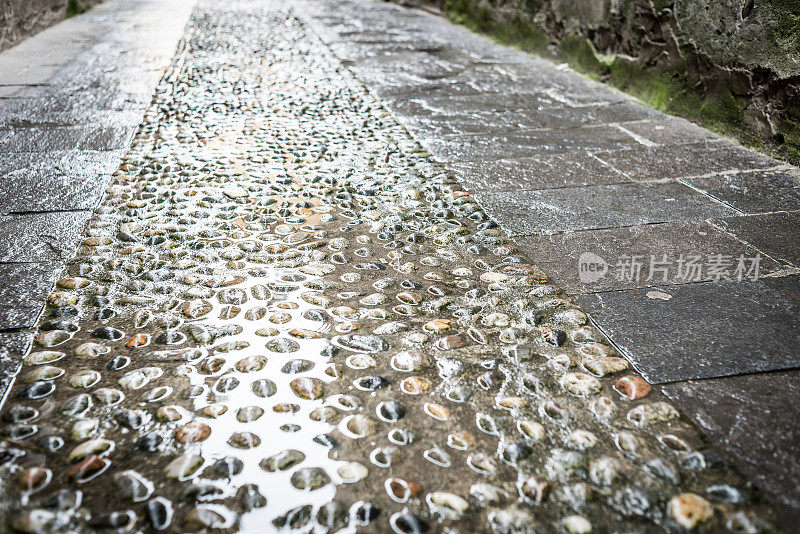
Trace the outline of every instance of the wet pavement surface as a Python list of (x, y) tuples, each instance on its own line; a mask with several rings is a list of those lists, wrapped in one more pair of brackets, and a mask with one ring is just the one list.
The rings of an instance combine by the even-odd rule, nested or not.
[[(649, 379), (658, 382), (698, 380), (693, 387), (677, 387), (672, 397), (700, 427), (724, 428), (728, 420), (723, 411), (700, 410), (694, 394), (712, 377), (734, 376), (707, 386), (735, 397), (745, 390), (752, 397), (736, 422), (741, 434), (763, 435), (763, 428), (773, 427), (776, 436), (792, 435), (790, 420), (800, 420), (800, 408), (755, 392), (744, 373), (796, 368), (799, 327), (795, 317), (796, 293), (791, 288), (799, 269), (797, 215), (800, 208), (800, 170), (728, 141), (682, 119), (670, 117), (637, 104), (633, 99), (546, 61), (506, 48), (435, 16), (385, 3), (340, 0), (308, 5), (309, 22), (333, 51), (444, 168), (451, 172), (528, 257), (581, 304), (595, 326), (611, 339), (613, 346)], [(764, 475), (758, 481), (778, 501), (800, 511), (800, 494), (783, 473), (800, 473), (800, 447), (778, 437), (779, 455), (751, 440), (720, 439), (721, 448), (741, 465), (761, 465)]]
[[(62, 22), (0, 54), (0, 236), (0, 262), (13, 264), (2, 268), (9, 276), (0, 287), (3, 311), (0, 315), (0, 331), (33, 326), (43, 308), (42, 291), (48, 291), (49, 280), (55, 280), (64, 262), (73, 255), (92, 210), (98, 205), (110, 180), (152, 100), (154, 90), (172, 60), (193, 4), (184, 0), (117, 0), (100, 4), (85, 14)], [(29, 281), (25, 277), (25, 265), (30, 266)]]
[[(484, 137), (459, 145), (445, 139), (440, 157), (394, 111), (392, 102), (454, 88), (431, 87), (430, 79), (455, 73), (466, 97), (486, 108), (528, 109), (531, 98), (485, 99), (489, 80), (468, 56), (441, 43), (464, 32), (434, 17), (388, 5), (362, 3), (202, 2), (195, 8), (174, 56), (97, 209), (41, 214), (7, 212), (3, 254), (7, 298), (47, 302), (44, 312), (0, 308), (6, 331), (0, 334), (7, 370), (24, 361), (2, 411), (0, 519), (6, 529), (23, 532), (263, 532), (267, 531), (462, 532), (752, 532), (788, 530), (781, 505), (754, 484), (773, 489), (776, 481), (735, 465), (669, 399), (691, 413), (726, 398), (724, 382), (694, 394), (697, 382), (661, 387), (648, 384), (582, 310), (511, 241), (491, 196), (473, 195), (446, 163), (454, 153), (462, 166), (480, 159), (459, 156), (463, 150), (558, 167), (575, 150), (616, 150), (642, 142), (618, 127), (580, 127), (574, 138), (554, 133), (509, 136), (509, 154)], [(590, 106), (594, 117), (607, 116), (606, 105), (638, 118), (652, 113), (571, 74), (527, 60), (557, 86), (533, 92), (538, 109)], [(409, 59), (404, 42), (414, 50), (441, 50), (437, 61), (406, 61), (391, 83), (379, 84), (381, 69), (360, 71), (347, 63), (363, 54), (368, 64), (386, 64), (375, 48), (382, 43)], [(339, 30), (329, 10), (346, 19), (355, 4), (368, 23), (351, 35), (354, 46), (330, 41)], [(683, 185), (695, 199), (678, 205), (722, 218), (739, 212)], [(728, 449), (746, 442), (737, 433), (710, 422), (701, 429)], [(772, 289), (786, 295), (781, 313), (792, 316), (797, 292), (786, 277)], [(530, 64), (496, 46), (493, 62), (524, 70)], [(743, 414), (756, 410), (746, 393), (730, 402)], [(404, 17), (437, 27), (438, 33), (418, 32)], [(607, 179), (602, 187), (628, 188), (633, 179)], [(86, 154), (94, 139), (67, 147)], [(795, 441), (789, 434), (776, 445), (783, 452)], [(687, 396), (704, 399), (695, 409), (684, 402)], [(648, 191), (679, 187), (672, 183), (647, 186)], [(754, 378), (744, 392), (765, 387)], [(776, 482), (789, 488), (793, 479), (787, 475)], [(587, 153), (588, 164), (606, 163)], [(384, 33), (393, 24), (407, 32)]]

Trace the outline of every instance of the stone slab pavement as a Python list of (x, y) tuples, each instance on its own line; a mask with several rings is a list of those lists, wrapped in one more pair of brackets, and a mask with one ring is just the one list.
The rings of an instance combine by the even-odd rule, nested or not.
[[(800, 509), (800, 456), (796, 436), (800, 325), (796, 320), (800, 297), (800, 171), (740, 146), (687, 122), (652, 111), (625, 95), (580, 76), (566, 68), (496, 44), (430, 13), (366, 0), (337, 0), (298, 4), (298, 10), (333, 52), (435, 158), (448, 168), (527, 254), (576, 299), (622, 352), (651, 383), (668, 383), (664, 391), (765, 488), (795, 510)], [(32, 339), (31, 331), (65, 260), (76, 247), (84, 227), (137, 128), (159, 80), (165, 74), (192, 7), (192, 1), (110, 0), (81, 16), (60, 23), (0, 55), (0, 274), (0, 361), (6, 371), (0, 389), (4, 390)]]
[[(0, 415), (1, 530), (28, 532), (160, 531), (179, 532), (347, 531), (384, 532), (675, 532), (754, 531), (784, 522), (779, 505), (752, 486), (665, 397), (661, 387), (649, 387), (588, 320), (496, 226), (475, 200), (432, 158), (296, 16), (303, 9), (279, 0), (201, 0), (109, 187), (83, 231), (83, 210), (41, 213), (12, 210), (7, 216), (6, 277), (20, 277), (27, 283), (7, 287), (10, 300), (30, 291), (47, 292), (51, 265), (67, 264), (36, 326), (35, 343)], [(609, 138), (593, 138), (588, 127), (573, 141), (566, 131), (507, 136), (521, 154), (539, 139), (553, 156), (572, 146), (603, 148), (640, 143), (619, 128), (592, 126)], [(61, 168), (72, 163), (50, 148), (70, 126), (53, 125), (15, 136), (33, 160), (57, 157)], [(114, 124), (89, 128), (97, 137), (71, 138), (64, 152), (91, 153), (109, 133), (109, 150), (126, 150)], [(567, 89), (544, 92), (538, 102), (549, 109), (602, 100), (588, 90)], [(511, 94), (502, 100), (473, 99), (493, 108), (522, 101)], [(413, 72), (442, 73), (441, 64), (419, 62)], [(19, 327), (4, 341), (25, 343), (28, 330)], [(685, 210), (685, 217), (709, 204), (702, 199)], [(601, 99), (616, 106), (621, 97), (609, 93)], [(481, 141), (481, 153), (494, 154), (497, 148)], [(362, 4), (339, 4), (343, 15)], [(470, 74), (475, 89), (485, 81)], [(559, 71), (541, 73), (558, 81)]]
[(653, 383), (667, 383), (668, 395), (766, 487), (797, 510), (800, 506), (800, 450), (794, 437), (800, 414), (794, 395), (800, 367), (800, 170), (742, 147), (689, 122), (651, 110), (626, 95), (574, 73), (568, 68), (504, 47), (433, 14), (392, 4), (357, 0), (304, 3), (307, 18), (331, 49), (424, 147), (471, 191), (490, 215), (540, 267), (576, 299), (621, 352)]
[(0, 54), (0, 246), (0, 352), (4, 373), (0, 383), (0, 391), (4, 392), (33, 336), (27, 330), (33, 327), (66, 259), (71, 257), (92, 210), (98, 203), (143, 117), (156, 86), (170, 64), (195, 1), (187, 0), (109, 0), (81, 15), (60, 22)]

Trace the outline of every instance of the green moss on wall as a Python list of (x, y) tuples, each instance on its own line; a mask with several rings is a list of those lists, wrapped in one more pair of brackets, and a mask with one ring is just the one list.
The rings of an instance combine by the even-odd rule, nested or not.
[[(488, 35), (503, 44), (511, 45), (526, 51), (549, 56), (547, 36), (529, 18), (521, 12), (516, 12), (510, 21), (504, 20), (496, 20), (486, 5), (482, 3), (477, 6), (470, 0), (445, 0), (444, 5), (444, 11), (450, 19), (471, 29)], [(537, 10), (540, 6), (541, 0), (526, 0), (526, 9)]]
[(84, 12), (88, 9), (88, 6), (84, 4), (79, 0), (68, 0), (66, 11), (66, 17), (68, 18), (80, 14)]
[(782, 14), (768, 32), (768, 41), (773, 47), (772, 53), (795, 55), (800, 51), (800, 0), (772, 0), (772, 6), (774, 11)]
[(744, 107), (729, 90), (724, 89), (702, 92), (694, 88), (678, 73), (668, 73), (644, 69), (619, 58), (615, 58), (606, 64), (609, 72), (607, 80), (610, 84), (638, 98), (658, 110), (694, 119), (707, 127), (720, 133), (731, 134), (741, 129), (744, 118)]
[(654, 108), (665, 112), (669, 109), (671, 102), (680, 92), (680, 84), (667, 75), (657, 76), (623, 59), (614, 58), (606, 63), (609, 73), (607, 80), (610, 84), (637, 97)]
[(800, 161), (800, 120), (794, 120), (788, 119), (782, 122), (781, 127), (784, 134), (785, 140), (784, 142), (790, 157)]
[(560, 46), (560, 55), (569, 63), (571, 67), (592, 77), (597, 78), (606, 74), (608, 69), (600, 60), (594, 47), (588, 39), (578, 34), (569, 34), (563, 40)]

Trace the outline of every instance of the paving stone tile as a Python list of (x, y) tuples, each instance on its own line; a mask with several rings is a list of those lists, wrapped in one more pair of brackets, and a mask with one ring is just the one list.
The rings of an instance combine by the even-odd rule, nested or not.
[(99, 203), (110, 180), (110, 173), (91, 175), (83, 173), (74, 175), (56, 174), (52, 172), (36, 174), (29, 172), (17, 172), (4, 176), (0, 183), (0, 213), (5, 214), (18, 213), (92, 209)]
[(630, 150), (619, 150), (598, 152), (597, 157), (638, 181), (658, 180), (694, 176), (733, 170), (764, 169), (782, 164), (768, 157), (727, 142), (703, 142), (680, 145), (672, 145), (652, 147), (640, 147)]
[(90, 216), (89, 211), (72, 211), (3, 216), (0, 216), (0, 233), (4, 238), (0, 243), (0, 262), (39, 262), (62, 261), (70, 257), (73, 253), (82, 235)]
[(619, 227), (675, 221), (695, 220), (734, 213), (731, 209), (704, 196), (678, 182), (641, 184), (633, 183), (532, 191), (479, 193), (475, 195), (491, 217), (512, 236), (551, 234), (568, 231)]
[(557, 108), (536, 110), (527, 110), (526, 114), (533, 120), (538, 122), (541, 127), (559, 129), (600, 124), (619, 123), (631, 121), (657, 118), (663, 115), (659, 112), (639, 105), (625, 102), (606, 105)]
[(563, 130), (541, 130), (502, 134), (479, 134), (467, 136), (457, 136), (421, 138), (420, 142), (434, 157), (444, 162), (474, 161), (488, 159), (513, 158), (572, 152), (578, 150), (598, 150), (611, 147), (630, 147), (638, 144), (632, 137), (613, 127), (598, 126)]
[(9, 330), (13, 330), (31, 328), (36, 325), (36, 321), (44, 306), (43, 302), (40, 306), (8, 305), (0, 304), (0, 331)]
[(114, 151), (52, 151), (47, 153), (35, 152), (21, 152), (0, 154), (0, 181), (17, 180), (26, 175), (32, 176), (36, 179), (41, 176), (54, 175), (78, 175), (93, 176), (112, 173), (118, 166), (124, 153), (123, 149)]
[(30, 111), (32, 120), (46, 121), (49, 113), (68, 114), (78, 117), (92, 114), (104, 110), (122, 111), (137, 109), (142, 113), (153, 94), (127, 92), (115, 87), (96, 87), (77, 89), (71, 87), (49, 86), (24, 87), (14, 93), (13, 100), (6, 101), (5, 106), (12, 102), (17, 109)]
[[(518, 64), (476, 63), (472, 62), (461, 71), (453, 74), (454, 79), (467, 82), (486, 93), (495, 94), (514, 94), (521, 95), (544, 92), (556, 97), (566, 105), (585, 107), (603, 107), (611, 105), (632, 104), (631, 98), (605, 86), (582, 83), (582, 79), (573, 74), (570, 78), (562, 79), (552, 76), (552, 65), (532, 69), (528, 76), (520, 76), (514, 71), (518, 70)], [(654, 115), (641, 112), (635, 115), (639, 119), (652, 117)], [(469, 52), (462, 52), (464, 57), (469, 57)]]
[(34, 262), (36, 263), (0, 263), (0, 302), (24, 305), (37, 305), (45, 300), (61, 270), (60, 264), (54, 263)]
[(711, 222), (786, 265), (800, 268), (800, 215), (800, 211), (756, 215), (727, 217), (719, 219), (715, 219)]
[(408, 74), (393, 76), (378, 72), (371, 73), (364, 73), (358, 77), (363, 83), (369, 87), (370, 92), (377, 96), (390, 108), (393, 102), (405, 102), (413, 99), (442, 97), (446, 101), (458, 95), (481, 95), (479, 91), (470, 84), (456, 82), (427, 80)]
[(568, 69), (562, 70), (554, 69), (552, 64), (546, 61), (538, 62), (533, 62), (529, 60), (527, 64), (509, 70), (503, 66), (499, 67), (500, 76), (472, 76), (473, 83), (483, 91), (501, 94), (524, 94), (545, 91), (557, 95), (566, 103), (573, 106), (581, 106), (604, 105), (627, 102), (632, 103), (636, 102), (633, 98), (610, 87), (589, 80)]
[(387, 98), (390, 103), (397, 100), (414, 100), (427, 109), (441, 113), (450, 114), (457, 114), (465, 111), (486, 112), (501, 112), (522, 111), (549, 108), (561, 108), (566, 107), (566, 103), (543, 91), (537, 91), (524, 94), (512, 94), (480, 92), (473, 84), (460, 82), (451, 83), (443, 82), (437, 82), (435, 86), (427, 85), (407, 86), (401, 91), (396, 91), (391, 94), (386, 94), (379, 88), (370, 88), (383, 98)]
[[(129, 43), (122, 43), (111, 45), (106, 43), (101, 47), (97, 47), (91, 51), (91, 56), (84, 61), (79, 60), (62, 68), (48, 83), (52, 91), (72, 93), (72, 98), (81, 98), (83, 94), (93, 92), (99, 89), (124, 93), (152, 95), (152, 89), (163, 76), (165, 67), (169, 64), (170, 56), (158, 54), (157, 50), (162, 47), (158, 44), (155, 49), (136, 49)], [(98, 61), (97, 56), (101, 56), (104, 60)]]
[(47, 296), (53, 287), (61, 269), (60, 265), (53, 263), (0, 263), (0, 330), (22, 329), (34, 327), (37, 319), (43, 308)]
[(44, 110), (32, 103), (27, 103), (31, 105), (0, 106), (0, 131), (21, 128), (35, 127), (39, 128), (50, 127), (83, 126), (120, 126), (137, 127), (142, 120), (142, 109), (114, 110), (84, 110), (78, 114), (66, 112), (49, 112)]
[(754, 281), (732, 281), (708, 282), (579, 295), (576, 300), (650, 383), (662, 383), (788, 369), (800, 367), (800, 323), (796, 320), (800, 312), (800, 275), (782, 278), (764, 278)]
[(31, 64), (29, 59), (27, 62), (3, 62), (4, 69), (0, 74), (0, 85), (6, 86), (13, 85), (30, 85), (47, 83), (58, 70), (60, 65), (56, 64), (48, 65), (41, 65)]
[(800, 371), (787, 371), (677, 383), (664, 386), (663, 391), (682, 411), (690, 416), (736, 463), (738, 467), (772, 498), (784, 503), (791, 518), (787, 523), (797, 525), (800, 520), (800, 408), (797, 401), (800, 396)]
[(22, 359), (25, 355), (29, 351), (33, 341), (34, 334), (29, 332), (0, 332), (0, 404), (4, 401), (9, 389), (21, 367)]
[(397, 117), (412, 131), (419, 130), (422, 134), (441, 135), (512, 132), (521, 130), (544, 129), (568, 129), (644, 118), (648, 115), (639, 111), (646, 108), (625, 103), (601, 106), (544, 108), (536, 111), (480, 109), (451, 106), (449, 101), (444, 108), (424, 99), (392, 100), (390, 107)]
[(604, 164), (585, 151), (576, 151), (571, 153), (525, 158), (453, 163), (448, 166), (459, 178), (469, 191), (490, 192), (533, 190), (621, 183), (629, 181), (626, 176)]
[(789, 170), (743, 172), (731, 174), (713, 175), (680, 179), (685, 183), (733, 207), (742, 212), (750, 214), (800, 209), (800, 171), (794, 168)]
[(464, 69), (466, 63), (431, 56), (425, 53), (405, 50), (388, 56), (374, 56), (366, 60), (362, 60), (355, 63), (351, 67), (357, 76), (384, 73), (386, 78), (374, 77), (373, 84), (382, 79), (386, 80), (406, 75), (425, 81), (434, 81), (451, 79), (455, 78), (456, 74)]
[(135, 128), (129, 125), (121, 126), (55, 127), (38, 127), (14, 128), (0, 132), (0, 150), (7, 152), (48, 152), (54, 150), (94, 150), (99, 151), (119, 149), (123, 149), (127, 147), (134, 132)]
[(621, 126), (633, 133), (659, 145), (682, 144), (718, 139), (720, 138), (710, 131), (681, 118), (670, 117), (649, 121), (628, 123)]
[(504, 111), (464, 109), (460, 110), (448, 109), (442, 110), (429, 108), (414, 100), (397, 101), (392, 102), (390, 107), (397, 118), (415, 135), (424, 137), (460, 134), (487, 133), (499, 133), (533, 129), (541, 127), (539, 122), (518, 111)]
[[(649, 287), (666, 284), (676, 284), (715, 280), (720, 276), (714, 273), (714, 264), (721, 267), (721, 274), (734, 279), (759, 277), (782, 270), (782, 265), (766, 256), (759, 257), (759, 251), (706, 222), (673, 222), (620, 228), (561, 233), (553, 235), (520, 237), (514, 242), (526, 252), (536, 265), (551, 276), (558, 285), (570, 293), (576, 294)], [(607, 269), (596, 275), (586, 270), (588, 262), (602, 265), (604, 261)]]
[(435, 53), (447, 46), (449, 44), (434, 36), (411, 36), (403, 34), (394, 36), (394, 39), (382, 42), (372, 42), (364, 43), (354, 40), (337, 41), (329, 45), (334, 54), (345, 64), (358, 64), (380, 54), (395, 54), (405, 51)]

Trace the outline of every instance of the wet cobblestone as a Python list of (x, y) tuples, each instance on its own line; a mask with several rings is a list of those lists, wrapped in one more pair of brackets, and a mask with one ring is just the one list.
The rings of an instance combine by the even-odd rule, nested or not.
[(771, 512), (749, 486), (655, 388), (650, 389), (569, 299), (514, 247), (470, 195), (436, 165), (384, 108), (351, 76), (285, 4), (203, 1), (193, 16), (186, 37), (79, 248), (59, 280), (2, 415), (2, 512), (6, 526), (21, 532), (163, 531), (178, 532), (350, 531), (395, 532), (639, 532), (680, 530), (754, 532), (771, 529)]

